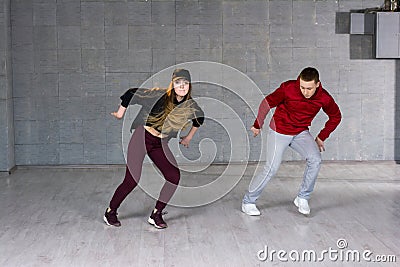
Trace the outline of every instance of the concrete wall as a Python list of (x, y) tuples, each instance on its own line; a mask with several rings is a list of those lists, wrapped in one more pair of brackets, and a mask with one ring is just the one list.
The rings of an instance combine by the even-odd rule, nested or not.
[(394, 150), (395, 148), (394, 154), (394, 158), (397, 163), (400, 164), (400, 66), (399, 61), (396, 61), (396, 83), (395, 104), (395, 128), (394, 133), (395, 141)]
[(14, 138), (13, 115), (12, 83), (11, 47), (11, 41), (10, 4), (10, 0), (0, 0), (0, 126), (0, 171), (10, 171), (15, 166), (14, 153)]
[[(239, 1), (177, 1), (167, 0), (159, 1), (11, 0), (13, 89), (15, 137), (15, 160), (17, 165), (66, 164), (111, 164), (124, 162), (121, 138), (122, 122), (114, 119), (108, 114), (119, 105), (119, 96), (129, 87), (139, 86), (148, 78), (157, 72), (178, 63), (197, 60), (219, 62), (231, 66), (251, 77), (264, 94), (271, 92), (283, 81), (296, 78), (303, 67), (312, 65), (319, 68), (323, 85), (335, 98), (343, 111), (343, 122), (326, 142), (327, 151), (322, 155), (325, 160), (391, 160), (400, 158), (395, 148), (399, 141), (399, 133), (395, 131), (396, 86), (396, 60), (376, 60), (364, 55), (363, 43), (346, 33), (338, 34), (337, 27), (347, 28), (346, 22), (337, 21), (338, 12), (381, 6), (382, 0), (350, 0), (328, 1), (299, 0)], [(259, 139), (250, 138), (250, 148), (240, 144), (231, 144), (226, 133), (212, 119), (208, 119), (190, 149), (181, 152), (191, 159), (201, 155), (196, 145), (204, 137), (213, 139), (217, 148), (215, 162), (228, 162), (233, 145), (250, 154), (250, 160), (258, 160)], [(241, 100), (222, 87), (199, 84), (194, 95), (212, 97), (232, 105), (248, 128), (255, 117), (246, 109), (241, 109)], [(311, 129), (314, 134), (323, 126), (326, 116), (320, 113)], [(288, 150), (285, 156), (286, 161), (300, 159), (297, 154)], [(7, 98), (2, 95), (0, 108), (4, 109)], [(255, 97), (249, 101), (258, 104), (261, 99)], [(209, 109), (205, 114), (211, 117), (215, 112)], [(223, 114), (225, 120), (231, 119), (230, 114)], [(6, 160), (1, 157), (0, 163), (2, 167)]]

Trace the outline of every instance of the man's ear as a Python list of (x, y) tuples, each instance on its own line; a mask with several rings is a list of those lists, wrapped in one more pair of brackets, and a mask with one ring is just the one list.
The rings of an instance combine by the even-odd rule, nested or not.
[(317, 89), (320, 85), (320, 82), (321, 81), (317, 82), (317, 87), (316, 85)]

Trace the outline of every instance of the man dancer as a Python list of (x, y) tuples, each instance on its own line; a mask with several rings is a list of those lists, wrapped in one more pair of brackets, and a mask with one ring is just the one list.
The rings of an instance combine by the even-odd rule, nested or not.
[[(315, 182), (319, 172), (321, 163), (321, 152), (325, 150), (324, 146), (324, 142), (336, 128), (341, 120), (341, 113), (338, 106), (332, 97), (321, 85), (318, 71), (314, 68), (308, 67), (302, 70), (297, 80), (290, 80), (281, 84), (279, 88), (267, 96), (263, 100), (260, 104), (257, 117), (251, 129), (255, 137), (259, 134), (264, 123), (265, 118), (271, 108), (276, 108), (272, 119), (269, 126), (267, 141), (267, 155), (266, 164), (261, 172), (253, 178), (245, 195), (242, 202), (242, 211), (249, 215), (256, 216), (261, 215), (255, 204), (269, 180), (276, 174), (281, 163), (283, 154), (287, 147), (290, 147), (300, 154), (307, 162), (301, 186), (298, 194), (294, 201), (299, 212), (305, 215), (310, 214), (310, 209), (308, 201), (314, 188)], [(327, 114), (329, 118), (324, 127), (314, 140), (309, 131), (309, 126), (321, 108)]]

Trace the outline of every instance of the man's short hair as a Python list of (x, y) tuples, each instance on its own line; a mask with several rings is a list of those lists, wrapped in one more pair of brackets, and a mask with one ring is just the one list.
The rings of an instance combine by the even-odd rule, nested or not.
[(306, 82), (313, 81), (316, 83), (320, 82), (319, 81), (319, 74), (318, 70), (312, 67), (308, 67), (304, 69), (303, 69), (300, 74), (299, 76), (301, 80), (306, 81)]

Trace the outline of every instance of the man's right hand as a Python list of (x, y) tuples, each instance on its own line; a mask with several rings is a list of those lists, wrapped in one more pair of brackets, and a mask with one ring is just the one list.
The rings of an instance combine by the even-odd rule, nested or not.
[(258, 134), (259, 136), (259, 134), (261, 130), (256, 128), (253, 126), (252, 125), (251, 130), (253, 133), (253, 134), (255, 138)]

